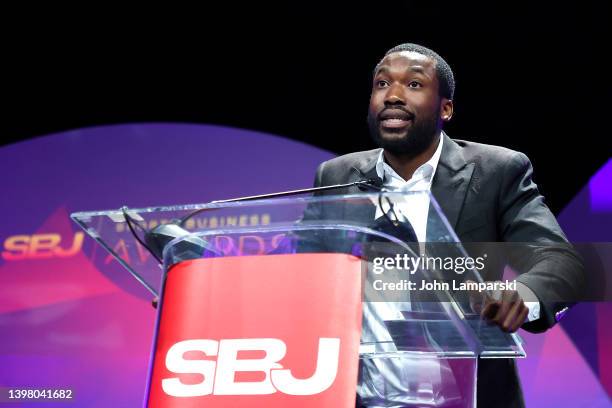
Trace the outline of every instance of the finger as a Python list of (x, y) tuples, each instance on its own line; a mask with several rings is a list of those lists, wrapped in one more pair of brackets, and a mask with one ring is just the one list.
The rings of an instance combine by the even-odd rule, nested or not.
[(498, 290), (494, 290), (492, 291), (478, 292), (481, 296), (483, 300), (482, 302), (484, 311), (482, 311), (481, 316), (487, 319), (492, 321), (495, 317), (499, 310), (501, 304), (502, 296), (502, 291)]
[(500, 326), (503, 331), (509, 332), (516, 331), (516, 329), (512, 330), (515, 326), (518, 319), (525, 308), (524, 303), (521, 299), (512, 305)]
[(500, 306), (498, 302), (490, 302), (486, 303), (481, 313), (482, 317), (488, 320), (493, 320), (496, 315), (498, 311)]
[(499, 309), (497, 313), (493, 319), (494, 322), (501, 326), (505, 320), (511, 308), (519, 299), (518, 295), (516, 291), (504, 291), (502, 294), (502, 298), (500, 304)]
[(519, 314), (512, 327), (511, 328), (510, 332), (516, 332), (523, 324), (526, 320), (527, 317), (529, 313), (529, 310), (525, 305), (524, 308)]

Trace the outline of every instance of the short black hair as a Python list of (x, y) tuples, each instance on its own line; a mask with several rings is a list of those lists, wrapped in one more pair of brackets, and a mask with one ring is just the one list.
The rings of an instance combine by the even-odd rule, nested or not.
[[(418, 53), (434, 60), (436, 72), (439, 84), (439, 96), (449, 99), (453, 99), (455, 88), (455, 81), (453, 72), (448, 63), (437, 53), (430, 49), (420, 45), (412, 43), (405, 43), (396, 46), (390, 49), (385, 53), (385, 57), (392, 53), (405, 51)], [(380, 62), (376, 66), (374, 72), (378, 69)]]

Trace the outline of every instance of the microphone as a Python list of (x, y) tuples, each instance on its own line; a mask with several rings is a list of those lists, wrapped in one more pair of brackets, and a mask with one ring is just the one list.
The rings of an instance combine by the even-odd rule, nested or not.
[(182, 237), (186, 237), (179, 242), (174, 247), (173, 257), (177, 262), (185, 260), (201, 258), (206, 251), (210, 251), (215, 254), (218, 254), (207, 241), (195, 235), (183, 228), (174, 221), (167, 224), (160, 225), (144, 233), (144, 238), (147, 248), (155, 255), (157, 259), (162, 259), (163, 250), (167, 244), (176, 238)]
[(385, 190), (383, 187), (383, 181), (381, 178), (377, 177), (361, 180), (365, 183), (358, 185), (358, 187), (360, 190), (364, 191), (368, 190), (381, 191)]

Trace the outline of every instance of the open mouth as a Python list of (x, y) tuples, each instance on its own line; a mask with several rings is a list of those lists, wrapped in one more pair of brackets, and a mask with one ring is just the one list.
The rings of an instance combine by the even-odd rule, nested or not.
[(412, 119), (411, 119), (410, 119), (388, 118), (390, 119), (385, 119), (380, 122), (382, 126), (382, 127), (389, 128), (401, 128), (406, 126), (412, 122)]
[(382, 112), (379, 116), (379, 122), (383, 128), (396, 129), (402, 128), (408, 125), (413, 121), (414, 117), (413, 115), (409, 113), (402, 110), (395, 109), (393, 110), (386, 110)]

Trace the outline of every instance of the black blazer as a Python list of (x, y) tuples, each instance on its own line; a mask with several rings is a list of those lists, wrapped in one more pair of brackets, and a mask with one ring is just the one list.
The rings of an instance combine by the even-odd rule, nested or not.
[[(444, 142), (440, 159), (432, 184), (431, 191), (461, 242), (526, 242), (543, 244), (543, 249), (532, 255), (527, 270), (518, 277), (519, 281), (531, 289), (541, 303), (541, 318), (523, 325), (524, 329), (534, 332), (544, 331), (555, 324), (559, 315), (568, 305), (559, 299), (577, 299), (585, 286), (584, 268), (580, 257), (572, 250), (546, 250), (546, 244), (567, 243), (565, 236), (532, 179), (533, 173), (532, 165), (526, 155), (506, 148), (452, 139), (443, 133)], [(524, 407), (520, 385), (513, 359), (481, 359), (478, 364), (478, 407)], [(381, 149), (346, 154), (323, 163), (317, 169), (314, 186), (333, 185), (378, 177), (375, 166)], [(358, 193), (357, 186), (343, 190), (336, 190), (328, 194)]]

